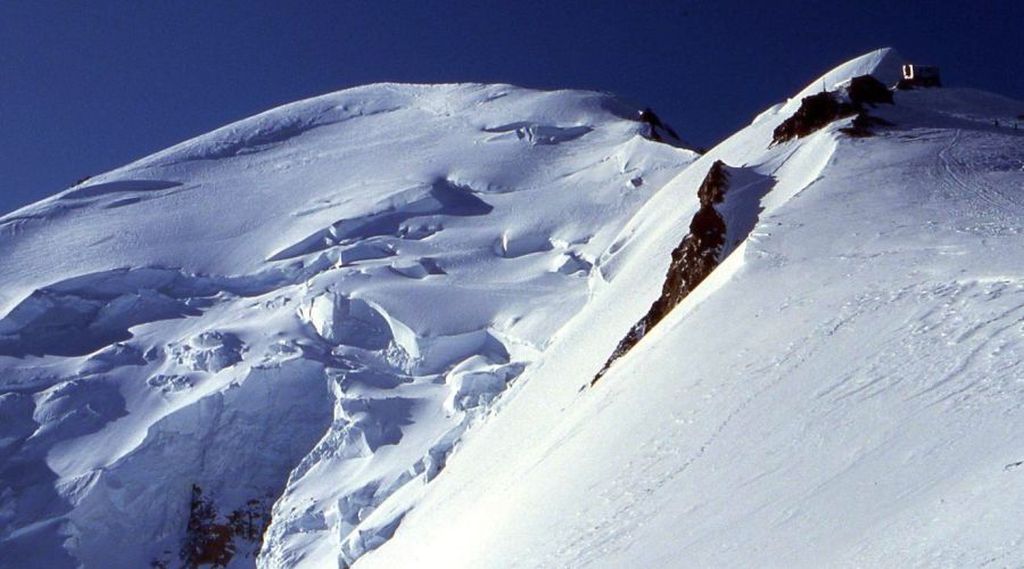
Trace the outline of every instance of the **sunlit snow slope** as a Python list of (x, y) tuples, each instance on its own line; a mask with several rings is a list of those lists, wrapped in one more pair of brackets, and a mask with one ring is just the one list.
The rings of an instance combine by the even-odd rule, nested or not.
[(635, 212), (697, 155), (647, 138), (651, 125), (636, 121), (636, 110), (606, 95), (582, 92), (537, 92), (501, 85), (374, 85), (303, 101), (237, 123), (82, 183), (61, 194), (0, 218), (0, 568), (123, 568), (225, 565), (232, 567), (344, 567), (387, 540), (428, 490), (462, 433), (486, 415), (493, 401), (545, 352), (554, 333), (589, 303), (592, 266)]
[[(851, 61), (814, 82), (796, 98), (774, 107), (684, 171), (641, 209), (592, 272), (593, 299), (501, 401), (497, 415), (472, 433), (391, 540), (357, 562), (358, 569), (413, 567), (477, 568), (888, 567), (1013, 567), (1024, 564), (1024, 195), (1024, 131), (1012, 127), (1024, 103), (969, 89), (942, 88), (895, 92), (895, 105), (880, 105), (869, 113), (892, 123), (864, 139), (841, 133), (852, 119), (841, 120), (803, 138), (771, 146), (773, 129), (797, 110), (803, 97), (869, 72), (891, 86), (901, 60), (885, 49)], [(696, 189), (716, 159), (753, 184), (734, 188), (738, 210), (758, 219), (721, 266), (590, 388), (589, 383), (615, 346), (659, 294), (665, 269), (697, 208)]]

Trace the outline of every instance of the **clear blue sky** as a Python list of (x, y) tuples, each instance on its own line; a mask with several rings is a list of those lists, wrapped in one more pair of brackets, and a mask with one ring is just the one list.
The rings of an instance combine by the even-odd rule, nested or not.
[(104, 171), (235, 120), (290, 101), (368, 82), (506, 82), (528, 86), (585, 88), (612, 91), (640, 105), (652, 106), (692, 143), (708, 146), (749, 121), (761, 109), (790, 95), (822, 71), (864, 51), (891, 44), (913, 60), (941, 65), (947, 85), (980, 87), (1024, 100), (1024, 1), (905, 1), (619, 1), (342, 1), (167, 1), (83, 2), (42, 0), (0, 3), (0, 214), (59, 191), (80, 177)]

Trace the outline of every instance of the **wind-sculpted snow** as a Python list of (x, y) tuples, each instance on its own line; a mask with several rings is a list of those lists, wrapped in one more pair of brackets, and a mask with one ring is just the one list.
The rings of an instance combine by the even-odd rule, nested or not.
[(418, 227), (406, 223), (411, 220), (435, 215), (456, 216), (479, 216), (488, 214), (493, 208), (474, 194), (470, 188), (461, 188), (447, 180), (439, 180), (427, 186), (404, 191), (373, 207), (373, 212), (360, 218), (340, 220), (324, 230), (319, 231), (271, 257), (271, 261), (286, 259), (321, 251), (340, 244), (366, 240), (371, 237), (390, 236), (412, 239), (424, 239), (442, 228)]
[(64, 194), (62, 199), (77, 199), (98, 197), (118, 193), (146, 193), (178, 187), (182, 184), (175, 182), (164, 182), (157, 180), (121, 180), (112, 182), (93, 184), (86, 183)]
[(737, 245), (741, 244), (755, 227), (760, 211), (761, 198), (770, 190), (773, 179), (751, 170), (729, 167), (719, 159), (712, 164), (696, 192), (700, 205), (689, 224), (688, 232), (671, 254), (671, 260), (660, 295), (643, 317), (631, 327), (591, 381), (592, 386), (610, 369), (614, 362), (626, 354), (649, 332), (706, 279)]
[(67, 279), (34, 292), (0, 320), (0, 355), (21, 357), (27, 355), (83, 356), (109, 345), (132, 338), (131, 328), (146, 323), (198, 315), (225, 297), (256, 296), (266, 293), (282, 285), (300, 282), (311, 273), (307, 270), (272, 270), (246, 277), (216, 277), (186, 274), (178, 270), (155, 268), (139, 268), (108, 271)]
[[(296, 103), (198, 137), (0, 219), (0, 567), (490, 567), (879, 567), (1015, 565), (1022, 539), (1022, 387), (1024, 136), (1012, 126), (1024, 103), (968, 89), (915, 89), (870, 110), (889, 126), (859, 139), (857, 116), (832, 116), (801, 135), (772, 143), (773, 133), (813, 93), (848, 89), (865, 74), (891, 86), (902, 60), (882, 49), (841, 65), (702, 156), (648, 139), (668, 129), (656, 116), (596, 93), (528, 91), (504, 85), (368, 86)], [(671, 300), (597, 385), (587, 386), (619, 342), (667, 290)], [(709, 261), (693, 272), (664, 287), (675, 250)], [(702, 183), (717, 162), (730, 180), (725, 195)]]
[(0, 567), (346, 567), (390, 539), (442, 471), (464, 433), (491, 413), (495, 404), (544, 353), (551, 337), (589, 302), (588, 273), (627, 219), (697, 155), (647, 140), (636, 110), (603, 94), (564, 91), (547, 93), (500, 85), (376, 85), (340, 92), (269, 111), (89, 180), (0, 220)]
[[(430, 490), (388, 542), (359, 560), (358, 569), (433, 566), (450, 568), (647, 567), (975, 567), (1020, 565), (1024, 500), (1021, 484), (1024, 430), (1022, 237), (1024, 230), (1024, 136), (1005, 119), (1024, 103), (967, 89), (924, 89), (894, 92), (894, 103), (870, 111), (892, 124), (868, 139), (844, 135), (850, 117), (770, 148), (773, 130), (794, 113), (803, 97), (869, 72), (888, 85), (900, 60), (887, 50), (853, 60), (811, 83), (798, 97), (766, 112), (690, 166), (642, 207), (595, 263), (593, 300), (558, 335), (536, 366), (525, 370), (495, 416), (468, 436)], [(717, 159), (773, 182), (770, 191), (735, 211), (758, 214), (744, 241), (592, 388), (585, 387), (617, 343), (659, 296), (670, 257), (699, 207), (695, 189)]]
[(891, 125), (887, 121), (870, 115), (868, 110), (880, 104), (892, 104), (894, 99), (891, 91), (882, 83), (871, 75), (860, 75), (852, 78), (835, 91), (823, 91), (803, 98), (799, 107), (794, 114), (782, 122), (773, 132), (772, 145), (808, 135), (839, 119), (854, 117), (849, 125), (840, 131), (851, 136), (865, 137), (873, 134), (873, 127)]
[(505, 134), (512, 135), (517, 139), (527, 141), (534, 145), (555, 144), (570, 141), (585, 135), (593, 129), (587, 126), (577, 126), (561, 127), (553, 125), (541, 125), (525, 122), (519, 122), (483, 129), (487, 132), (495, 133), (499, 136), (493, 137), (489, 140), (502, 140)]

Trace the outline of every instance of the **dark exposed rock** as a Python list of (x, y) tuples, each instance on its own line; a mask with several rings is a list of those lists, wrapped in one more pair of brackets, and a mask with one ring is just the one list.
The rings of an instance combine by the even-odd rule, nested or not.
[(235, 552), (230, 525), (218, 523), (218, 513), (212, 501), (204, 497), (200, 486), (192, 485), (190, 511), (185, 540), (180, 551), (180, 556), (185, 566), (191, 569), (204, 565), (212, 565), (216, 567), (224, 567), (229, 563)]
[(698, 189), (697, 196), (702, 208), (709, 208), (715, 204), (723, 202), (729, 181), (729, 174), (723, 161), (719, 160), (712, 164), (712, 165)]
[(894, 104), (894, 100), (893, 93), (879, 81), (870, 75), (863, 75), (851, 79), (850, 83), (846, 88), (847, 95), (853, 104), (862, 106), (867, 105), (890, 104)]
[(681, 143), (681, 140), (677, 133), (670, 126), (663, 122), (659, 116), (650, 107), (638, 112), (638, 120), (643, 123), (647, 124), (649, 127), (646, 137), (654, 141), (665, 142), (668, 137), (677, 143)]
[(773, 145), (806, 136), (841, 118), (852, 116), (858, 112), (852, 104), (841, 102), (833, 92), (821, 92), (802, 99), (800, 107), (793, 115), (781, 123), (773, 132)]
[[(257, 551), (270, 521), (269, 508), (265, 500), (251, 499), (243, 506), (229, 513), (225, 519), (221, 517), (213, 501), (203, 495), (202, 489), (197, 485), (192, 485), (190, 510), (185, 539), (178, 554), (185, 568), (194, 569), (203, 566), (226, 567), (237, 552), (239, 542), (247, 542), (255, 545)], [(154, 561), (154, 566), (158, 566), (163, 561)]]
[(604, 365), (591, 382), (591, 386), (600, 379), (617, 359), (624, 355), (634, 346), (713, 271), (720, 261), (726, 236), (726, 224), (713, 205), (722, 202), (729, 185), (729, 174), (724, 163), (719, 160), (712, 165), (697, 192), (700, 207), (690, 223), (689, 232), (671, 254), (672, 259), (666, 276), (661, 295), (653, 304), (645, 316), (633, 326), (620, 342)]
[(773, 132), (773, 144), (781, 143), (811, 134), (838, 119), (854, 115), (857, 111), (852, 105), (840, 102), (834, 93), (828, 92), (822, 92), (802, 99), (800, 107), (792, 116), (781, 123)]
[[(689, 232), (671, 254), (672, 259), (659, 297), (644, 316), (629, 330), (591, 382), (595, 384), (610, 368), (615, 361), (627, 353), (634, 346), (713, 271), (721, 261), (726, 244), (727, 230), (725, 221), (715, 206), (723, 201), (729, 186), (729, 172), (726, 165), (720, 159), (712, 165), (697, 192), (700, 206), (690, 223)], [(839, 91), (818, 93), (804, 98), (798, 110), (775, 129), (772, 145), (808, 135), (841, 118), (855, 117), (850, 126), (842, 129), (845, 134), (858, 137), (870, 136), (872, 127), (890, 125), (887, 121), (868, 115), (868, 109), (879, 104), (893, 104), (893, 93), (871, 75), (862, 75), (854, 78)], [(657, 117), (648, 111), (641, 112), (641, 120), (653, 125)]]
[(854, 136), (870, 136), (871, 132), (869, 127), (888, 123), (872, 121), (867, 115), (867, 107), (884, 103), (893, 104), (893, 94), (880, 82), (869, 74), (853, 78), (841, 91), (832, 92), (825, 91), (803, 98), (797, 111), (774, 130), (772, 145), (806, 136), (839, 119), (856, 116), (861, 123), (843, 131)]

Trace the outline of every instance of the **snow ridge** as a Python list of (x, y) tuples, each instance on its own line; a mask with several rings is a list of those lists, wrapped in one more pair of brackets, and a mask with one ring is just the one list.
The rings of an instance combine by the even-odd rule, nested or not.
[[(538, 92), (502, 85), (384, 85), (357, 88), (282, 107), (168, 149), (0, 219), (0, 295), (0, 414), (0, 567), (206, 566), (211, 563), (237, 567), (347, 566), (388, 539), (442, 469), (459, 438), (543, 352), (551, 335), (587, 302), (587, 273), (622, 223), (696, 154), (646, 139), (649, 127), (632, 108), (606, 95), (574, 91)], [(76, 254), (57, 258), (51, 252), (70, 239)]]
[[(1013, 124), (1024, 103), (968, 89), (901, 90), (869, 112), (887, 125), (868, 137), (848, 136), (858, 116), (839, 113), (799, 136), (773, 141), (773, 134), (821, 89), (842, 96), (861, 83), (892, 85), (902, 60), (891, 50), (879, 50), (842, 64), (702, 156), (650, 139), (672, 135), (662, 121), (604, 94), (570, 91), (540, 92), (503, 85), (372, 85), (302, 101), (241, 121), (98, 177), (0, 220), (0, 567), (441, 567), (976, 566), (1019, 562), (1021, 431), (1024, 283), (1019, 267), (1024, 201), (1024, 150)], [(706, 237), (700, 279), (687, 274), (657, 319), (592, 389), (584, 389), (637, 322), (646, 322), (694, 233)]]
[[(1021, 453), (1021, 325), (1020, 221), (1024, 212), (1024, 150), (1012, 119), (1024, 103), (968, 89), (944, 88), (894, 92), (894, 105), (879, 105), (871, 113), (892, 124), (866, 139), (843, 135), (853, 117), (837, 120), (801, 138), (772, 145), (772, 132), (798, 109), (802, 98), (868, 73), (879, 77), (898, 60), (884, 50), (845, 63), (701, 157), (642, 207), (596, 263), (589, 306), (561, 330), (538, 366), (526, 370), (493, 419), (468, 436), (430, 492), (387, 544), (360, 560), (360, 569), (430, 565), (450, 567), (871, 567), (1012, 565), (1020, 561), (1022, 494), (1017, 476)], [(671, 254), (700, 205), (694, 190), (716, 160), (772, 179), (772, 190), (755, 200), (756, 222), (741, 244), (594, 386), (582, 391), (617, 343), (659, 296)]]

